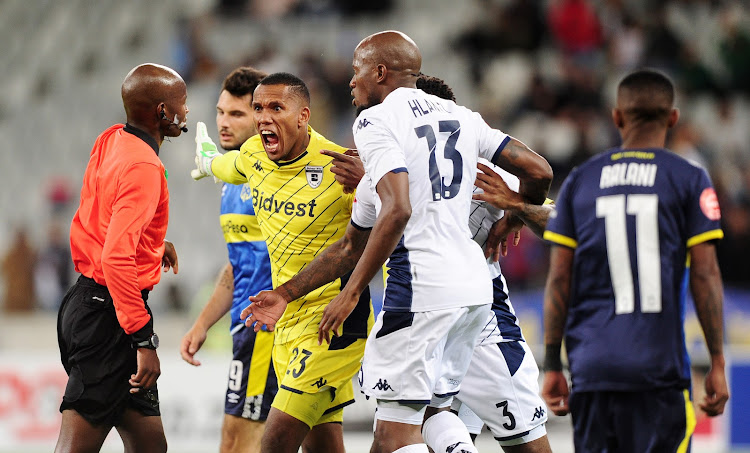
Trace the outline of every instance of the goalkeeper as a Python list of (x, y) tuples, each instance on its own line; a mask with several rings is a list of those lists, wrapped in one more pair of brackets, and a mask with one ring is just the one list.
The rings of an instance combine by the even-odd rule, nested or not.
[[(269, 250), (274, 288), (284, 283), (301, 270), (323, 250), (342, 236), (349, 222), (353, 198), (331, 173), (332, 158), (325, 154), (345, 152), (345, 148), (330, 142), (307, 125), (310, 117), (309, 93), (303, 81), (288, 73), (275, 73), (261, 80), (253, 95), (254, 120), (258, 134), (245, 142), (239, 150), (220, 155), (205, 131), (205, 125), (198, 125), (195, 179), (211, 176), (233, 184), (248, 183), (252, 190), (253, 203), (260, 230)], [(339, 293), (345, 282), (343, 278), (290, 303), (276, 326), (273, 360), (280, 388), (272, 404), (261, 443), (265, 451), (296, 453), (304, 439), (305, 451), (343, 452), (343, 407), (354, 402), (351, 378), (358, 372), (372, 318), (369, 293), (365, 293), (340, 333), (329, 345), (318, 345), (317, 332), (324, 308)]]

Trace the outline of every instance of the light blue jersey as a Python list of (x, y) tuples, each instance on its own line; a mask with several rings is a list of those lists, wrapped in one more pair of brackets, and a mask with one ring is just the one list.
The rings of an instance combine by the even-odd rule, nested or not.
[(220, 220), (221, 225), (228, 250), (229, 260), (233, 268), (234, 284), (233, 302), (230, 310), (231, 318), (231, 329), (232, 335), (244, 326), (239, 316), (243, 308), (249, 305), (249, 296), (256, 295), (259, 291), (272, 289), (271, 268), (269, 256), (265, 241), (260, 232), (252, 202), (252, 190), (247, 184), (239, 185), (225, 184), (222, 189)]

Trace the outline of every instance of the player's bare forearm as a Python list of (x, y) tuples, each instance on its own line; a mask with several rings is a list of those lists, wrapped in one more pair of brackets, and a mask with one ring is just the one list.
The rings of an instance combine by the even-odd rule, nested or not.
[(529, 203), (540, 205), (545, 201), (552, 181), (553, 173), (549, 163), (541, 156), (529, 148), (524, 143), (512, 137), (503, 150), (495, 159), (495, 164), (518, 177), (520, 181), (519, 192)]
[(276, 290), (289, 301), (297, 299), (305, 295), (319, 287), (340, 277), (353, 269), (362, 255), (370, 235), (370, 230), (360, 230), (349, 224), (344, 236), (321, 253), (299, 273)]
[(216, 285), (216, 289), (222, 288), (226, 291), (233, 292), (234, 288), (234, 283), (233, 268), (231, 263), (227, 263), (227, 265), (223, 268), (218, 281)]
[(388, 173), (379, 180), (376, 188), (382, 203), (382, 207), (371, 233), (368, 243), (347, 284), (347, 289), (360, 293), (376, 274), (397, 246), (411, 215), (411, 207), (409, 199), (409, 183), (407, 173)]
[(551, 212), (555, 209), (550, 205), (540, 205), (528, 203), (524, 203), (521, 209), (513, 211), (514, 214), (521, 219), (524, 223), (537, 237), (542, 238)]
[(559, 360), (560, 345), (563, 339), (564, 329), (568, 311), (570, 292), (574, 251), (568, 248), (560, 246), (552, 246), (550, 261), (550, 269), (545, 289), (543, 313), (544, 319), (544, 331), (545, 344), (548, 349), (548, 353), (556, 351), (558, 356), (545, 358), (545, 362), (549, 360)]
[(719, 359), (723, 363), (723, 292), (720, 272), (713, 243), (703, 243), (692, 247), (690, 251), (691, 258), (690, 273), (690, 287), (695, 303), (696, 313), (704, 333), (707, 347), (712, 359)]
[(221, 270), (212, 294), (197, 319), (195, 324), (201, 324), (206, 331), (211, 327), (230, 310), (233, 300), (234, 281), (233, 270), (231, 263), (227, 263)]

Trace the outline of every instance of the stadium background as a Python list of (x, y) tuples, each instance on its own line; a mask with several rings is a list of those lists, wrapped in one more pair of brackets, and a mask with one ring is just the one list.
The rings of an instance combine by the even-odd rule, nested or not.
[[(205, 301), (226, 254), (218, 222), (219, 185), (191, 180), (194, 122), (205, 121), (212, 128), (220, 81), (236, 65), (249, 64), (269, 72), (289, 71), (306, 80), (313, 94), (311, 126), (341, 144), (352, 145), (350, 129), (354, 114), (348, 87), (353, 49), (363, 36), (384, 29), (399, 29), (413, 37), (423, 53), (423, 72), (446, 79), (461, 103), (481, 112), (489, 123), (520, 139), (547, 158), (555, 170), (553, 195), (569, 170), (590, 155), (619, 142), (609, 119), (615, 85), (628, 70), (646, 65), (664, 70), (677, 82), (681, 122), (668, 138), (670, 149), (708, 168), (719, 193), (726, 236), (718, 251), (726, 289), (726, 321), (733, 396), (732, 413), (718, 420), (701, 420), (693, 451), (736, 451), (750, 446), (748, 405), (750, 322), (750, 191), (750, 9), (745, 1), (695, 0), (467, 0), (460, 2), (445, 0), (167, 0), (156, 2), (141, 0), (0, 0), (0, 240), (2, 299), (0, 321), (0, 452), (52, 451), (60, 422), (57, 408), (65, 379), (56, 350), (55, 313), (62, 285), (72, 282), (73, 272), (66, 264), (68, 226), (76, 207), (80, 182), (93, 140), (105, 127), (124, 120), (119, 90), (124, 75), (135, 65), (151, 61), (176, 68), (188, 83), (189, 133), (163, 145), (161, 156), (169, 172), (171, 221), (168, 236), (176, 245), (180, 258), (180, 275), (167, 274), (150, 298), (163, 344), (161, 348), (164, 419), (171, 451), (216, 451), (230, 343), (224, 325), (216, 325), (201, 355), (205, 364), (197, 370), (179, 361), (177, 344)], [(520, 245), (502, 263), (527, 338), (541, 359), (541, 289), (546, 273), (547, 248), (527, 231)], [(368, 451), (371, 403), (363, 401), (350, 408), (346, 433), (349, 452)], [(688, 307), (687, 338), (696, 367), (696, 383), (706, 358), (700, 327)], [(555, 451), (571, 451), (569, 418), (552, 417), (548, 426)], [(481, 435), (481, 451), (500, 451), (489, 436)], [(107, 443), (108, 451), (120, 451), (117, 439)]]

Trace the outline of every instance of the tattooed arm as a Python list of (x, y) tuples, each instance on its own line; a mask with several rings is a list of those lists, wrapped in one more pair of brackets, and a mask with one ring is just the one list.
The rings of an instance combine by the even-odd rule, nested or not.
[(574, 250), (563, 246), (552, 246), (550, 258), (550, 268), (545, 289), (543, 313), (544, 321), (544, 335), (546, 352), (544, 362), (544, 368), (545, 372), (542, 395), (549, 408), (557, 415), (565, 415), (569, 412), (568, 403), (569, 390), (566, 378), (562, 372), (561, 347), (568, 310), (571, 284)]
[(723, 294), (721, 278), (715, 250), (715, 245), (710, 242), (704, 242), (690, 248), (690, 288), (694, 299), (696, 312), (704, 334), (708, 351), (711, 359), (711, 367), (705, 379), (705, 395), (699, 407), (711, 417), (723, 413), (725, 404), (729, 396), (724, 367), (723, 342)]
[(519, 192), (525, 201), (533, 204), (540, 205), (545, 201), (554, 174), (548, 162), (541, 156), (529, 148), (524, 143), (512, 137), (504, 148), (495, 158), (494, 164), (518, 177), (520, 181)]
[[(490, 237), (500, 236), (505, 237), (509, 232), (518, 230), (523, 225), (514, 219), (516, 218), (528, 226), (537, 237), (542, 237), (550, 214), (553, 209), (551, 205), (547, 204), (532, 203), (520, 193), (511, 190), (502, 177), (486, 165), (479, 163), (478, 168), (482, 171), (477, 174), (475, 185), (483, 192), (474, 194), (472, 198), (487, 202), (499, 209), (503, 209), (506, 213), (507, 219), (501, 222), (497, 222), (490, 233)], [(540, 155), (538, 159), (532, 160), (541, 168), (546, 163)], [(525, 187), (533, 187), (533, 181)], [(519, 177), (520, 182), (525, 181)], [(544, 188), (545, 197), (547, 192)]]
[(206, 339), (208, 330), (222, 317), (230, 310), (233, 300), (234, 282), (233, 269), (231, 264), (227, 263), (220, 273), (213, 292), (208, 301), (191, 328), (185, 335), (181, 341), (180, 352), (183, 360), (193, 365), (197, 366), (201, 363), (193, 357), (202, 346)]
[(275, 290), (288, 301), (297, 299), (325, 284), (330, 282), (354, 269), (366, 246), (371, 230), (358, 229), (350, 223), (343, 237), (327, 248), (299, 273)]
[(288, 303), (301, 297), (321, 286), (334, 280), (352, 270), (356, 265), (365, 248), (371, 230), (361, 230), (355, 227), (350, 222), (343, 237), (324, 250), (298, 274), (272, 291), (262, 291), (257, 295), (249, 298), (252, 303), (242, 311), (240, 318), (244, 320), (247, 327), (257, 322), (254, 328), (257, 332), (264, 324), (272, 331), (276, 323), (283, 313)]
[(537, 237), (542, 237), (552, 207), (542, 205), (546, 199), (553, 176), (551, 168), (546, 160), (517, 139), (511, 138), (507, 145), (495, 158), (495, 164), (519, 178), (519, 192), (510, 189), (501, 176), (494, 172), (491, 168), (480, 163), (477, 167), (481, 170), (474, 184), (481, 189), (483, 193), (474, 194), (473, 198), (487, 202), (498, 208), (506, 211), (505, 218), (495, 223), (490, 233), (485, 254), (497, 259), (507, 251), (507, 236), (514, 231), (514, 244), (518, 244), (518, 232), (523, 224), (527, 225)]

